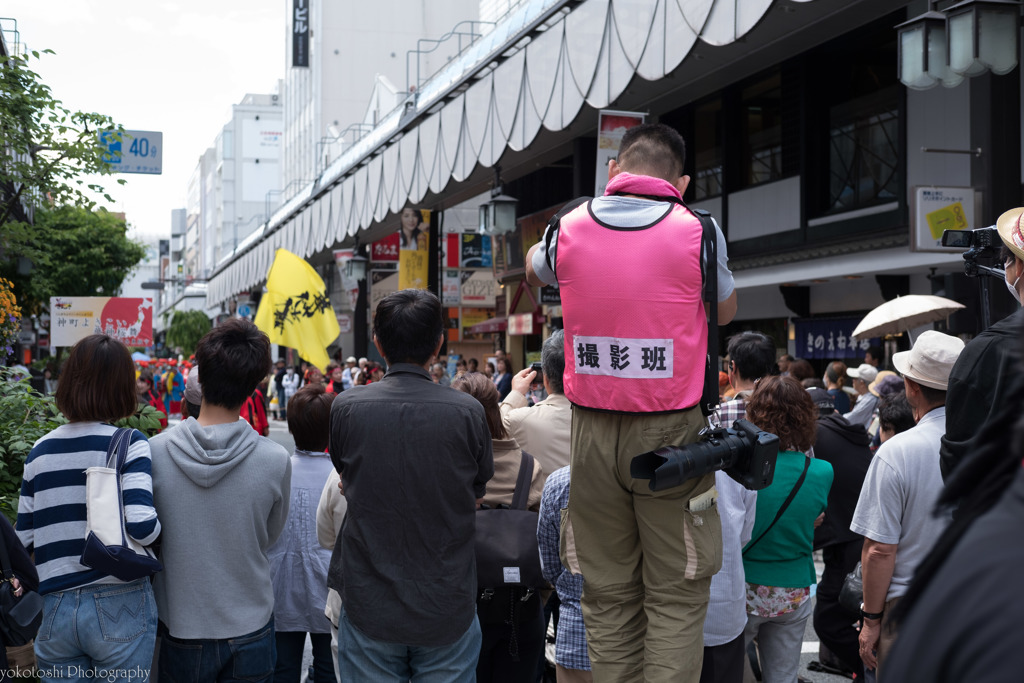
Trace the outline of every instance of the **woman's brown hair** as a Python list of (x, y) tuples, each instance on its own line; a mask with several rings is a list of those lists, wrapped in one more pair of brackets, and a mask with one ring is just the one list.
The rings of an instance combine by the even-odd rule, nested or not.
[(806, 451), (815, 443), (818, 411), (808, 392), (792, 377), (773, 376), (761, 379), (746, 403), (746, 419), (761, 429), (779, 436), (780, 447), (785, 450)]
[(335, 394), (327, 392), (322, 384), (309, 384), (299, 390), (287, 401), (287, 423), (297, 448), (301, 450), (317, 452), (325, 450), (328, 446), (330, 430), (330, 413)]
[(58, 408), (70, 422), (92, 421), (113, 422), (134, 414), (137, 408), (137, 395), (135, 383), (135, 369), (130, 353), (123, 343), (106, 335), (93, 334), (75, 344), (63, 366), (55, 397)]
[(477, 399), (483, 406), (486, 420), (492, 439), (508, 439), (508, 433), (502, 421), (499, 405), (499, 393), (493, 382), (485, 374), (478, 372), (469, 372), (456, 377), (451, 383), (452, 388), (468, 394)]

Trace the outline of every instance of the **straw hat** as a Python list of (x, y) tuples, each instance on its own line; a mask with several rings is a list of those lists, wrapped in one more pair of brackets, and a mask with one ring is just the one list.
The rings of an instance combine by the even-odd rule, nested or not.
[(1024, 233), (1022, 233), (1022, 216), (1024, 216), (1024, 207), (1019, 207), (1008, 211), (1002, 214), (997, 221), (997, 230), (1003, 242), (1019, 259), (1024, 260)]

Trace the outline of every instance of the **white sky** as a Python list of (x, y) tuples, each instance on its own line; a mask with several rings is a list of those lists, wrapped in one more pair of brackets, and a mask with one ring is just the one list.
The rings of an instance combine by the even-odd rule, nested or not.
[[(31, 50), (51, 49), (57, 53), (29, 62), (55, 96), (71, 109), (103, 113), (128, 129), (163, 132), (163, 175), (122, 174), (99, 179), (116, 201), (107, 209), (124, 212), (135, 236), (150, 242), (170, 236), (170, 210), (185, 207), (185, 187), (203, 152), (214, 143), (216, 135), (230, 119), (231, 105), (239, 102), (246, 93), (271, 93), (284, 72), (286, 3), (281, 0), (6, 0), (0, 7), (0, 16), (16, 19), (21, 41)], [(129, 181), (123, 187), (116, 184), (118, 176)]]

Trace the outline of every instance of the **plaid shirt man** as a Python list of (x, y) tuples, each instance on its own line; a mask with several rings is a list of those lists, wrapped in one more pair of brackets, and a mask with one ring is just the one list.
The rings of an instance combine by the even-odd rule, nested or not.
[(737, 392), (735, 399), (724, 402), (719, 406), (719, 410), (715, 413), (714, 420), (716, 426), (722, 426), (731, 428), (735, 420), (745, 418), (745, 400), (751, 392), (747, 391)]
[(543, 575), (555, 587), (561, 603), (556, 639), (556, 663), (565, 669), (590, 670), (591, 664), (588, 656), (586, 634), (580, 604), (584, 581), (584, 576), (571, 574), (561, 563), (559, 555), (560, 511), (568, 505), (569, 493), (569, 467), (562, 467), (551, 474), (546, 481), (541, 500), (537, 536)]

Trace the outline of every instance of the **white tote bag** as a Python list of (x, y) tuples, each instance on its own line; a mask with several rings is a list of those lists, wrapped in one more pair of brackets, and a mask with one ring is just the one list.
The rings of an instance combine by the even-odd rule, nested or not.
[(126, 534), (125, 528), (121, 478), (133, 429), (119, 428), (111, 439), (106, 467), (91, 467), (86, 469), (86, 493), (87, 513), (86, 544), (81, 560), (81, 564), (126, 581), (147, 577), (161, 570), (162, 566), (150, 549), (143, 546)]

